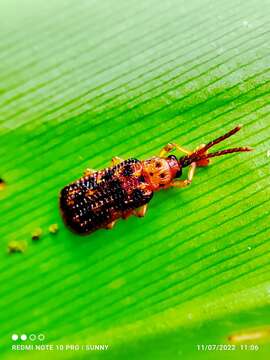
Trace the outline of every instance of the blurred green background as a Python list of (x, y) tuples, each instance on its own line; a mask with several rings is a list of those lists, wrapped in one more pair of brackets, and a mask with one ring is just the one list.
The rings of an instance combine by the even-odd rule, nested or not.
[[(0, 0), (0, 125), (1, 133), (0, 176), (7, 183), (0, 193), (1, 204), (0, 257), (0, 359), (54, 359), (63, 358), (150, 359), (270, 359), (270, 331), (256, 340), (270, 324), (269, 171), (269, 151), (270, 9), (269, 0), (188, 1), (88, 0)], [(223, 145), (247, 145), (255, 147), (255, 152), (216, 159), (208, 169), (199, 169), (191, 187), (160, 192), (152, 200), (146, 217), (142, 219), (132, 217), (126, 221), (119, 221), (112, 231), (101, 230), (87, 237), (79, 237), (69, 232), (61, 222), (58, 207), (58, 193), (63, 186), (80, 176), (85, 168), (101, 168), (108, 165), (112, 156), (146, 158), (157, 153), (164, 144), (174, 141), (191, 149), (227, 131), (239, 123), (244, 123), (243, 131)], [(45, 344), (109, 344), (108, 352), (11, 352), (13, 334), (46, 334)], [(246, 344), (260, 344), (260, 351), (210, 352), (197, 351), (197, 344), (229, 344), (229, 336), (239, 332), (250, 334), (251, 340)], [(29, 248), (22, 254), (7, 254), (7, 246), (10, 240), (26, 241)], [(39, 226), (44, 230), (40, 241), (32, 243), (31, 232)], [(51, 223), (59, 223), (59, 233), (53, 236), (47, 232)]]

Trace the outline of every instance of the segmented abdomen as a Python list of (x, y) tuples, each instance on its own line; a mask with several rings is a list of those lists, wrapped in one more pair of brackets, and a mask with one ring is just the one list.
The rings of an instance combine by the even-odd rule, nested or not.
[(89, 176), (85, 176), (63, 188), (60, 194), (60, 207), (64, 218), (67, 224), (76, 232), (86, 234), (100, 228), (103, 228), (110, 223), (118, 218), (125, 217), (130, 211), (139, 207), (149, 202), (153, 196), (153, 192), (150, 185), (147, 183), (142, 175), (142, 169), (141, 162), (136, 159), (128, 159), (113, 167), (98, 171)]

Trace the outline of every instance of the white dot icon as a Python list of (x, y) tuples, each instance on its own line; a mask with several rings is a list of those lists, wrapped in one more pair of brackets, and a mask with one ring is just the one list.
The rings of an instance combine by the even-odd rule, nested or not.
[(14, 341), (18, 340), (18, 335), (17, 334), (13, 334), (11, 338), (12, 338), (13, 342)]
[(27, 340), (27, 335), (23, 334), (21, 336), (21, 340), (23, 341)]
[(45, 339), (45, 335), (43, 334), (39, 334), (37, 338), (39, 339), (37, 340), (43, 341)]

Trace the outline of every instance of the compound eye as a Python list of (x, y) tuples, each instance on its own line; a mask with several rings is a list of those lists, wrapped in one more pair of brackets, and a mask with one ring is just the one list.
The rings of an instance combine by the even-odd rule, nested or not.
[(175, 155), (169, 155), (168, 158), (174, 160), (178, 161), (177, 160), (177, 159)]
[(182, 169), (181, 169), (179, 170), (178, 170), (175, 176), (177, 178), (181, 176), (182, 174)]

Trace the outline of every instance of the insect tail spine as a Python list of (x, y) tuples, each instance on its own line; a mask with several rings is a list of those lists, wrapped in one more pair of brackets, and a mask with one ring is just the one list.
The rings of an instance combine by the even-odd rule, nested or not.
[(242, 125), (238, 125), (233, 129), (221, 136), (211, 141), (199, 149), (195, 151), (191, 154), (187, 156), (181, 157), (179, 160), (179, 164), (183, 167), (189, 166), (192, 162), (196, 162), (214, 157), (220, 156), (232, 153), (241, 152), (245, 152), (250, 151), (253, 149), (249, 147), (241, 147), (231, 148), (223, 150), (221, 150), (211, 153), (207, 153), (208, 149), (230, 137), (239, 131), (242, 127)]

